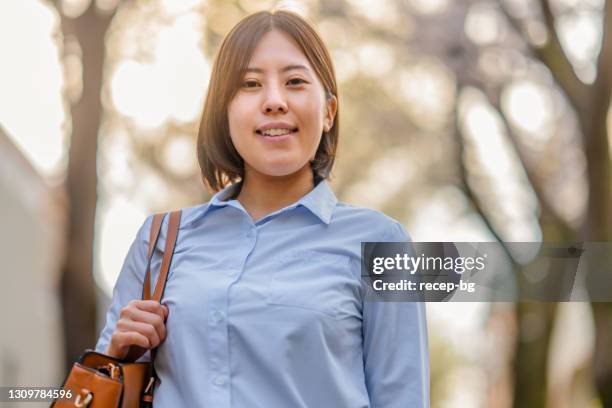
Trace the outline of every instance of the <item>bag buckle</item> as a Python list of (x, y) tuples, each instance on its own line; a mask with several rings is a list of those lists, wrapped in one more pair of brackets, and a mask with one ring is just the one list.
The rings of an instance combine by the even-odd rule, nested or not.
[[(93, 398), (93, 394), (87, 389), (82, 389), (80, 394), (78, 394), (73, 405), (78, 408), (83, 408), (88, 406), (91, 402)], [(83, 398), (82, 399), (83, 394), (87, 395)]]
[(149, 381), (144, 391), (144, 394), (149, 394), (149, 390), (150, 392), (152, 389), (152, 387), (155, 381), (155, 377), (150, 377)]
[(118, 379), (120, 371), (119, 366), (112, 363), (109, 363), (105, 365), (98, 366), (98, 370), (103, 372), (107, 374), (111, 379)]

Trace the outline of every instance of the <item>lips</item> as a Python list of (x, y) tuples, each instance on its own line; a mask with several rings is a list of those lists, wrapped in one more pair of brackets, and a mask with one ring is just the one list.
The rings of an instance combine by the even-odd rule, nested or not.
[(296, 132), (298, 128), (288, 123), (284, 122), (271, 122), (263, 125), (257, 128), (255, 132), (260, 135), (271, 137), (278, 137), (290, 134)]
[(298, 130), (296, 129), (298, 128), (290, 129), (272, 128), (274, 129), (270, 129), (263, 131), (256, 131), (258, 134), (269, 137), (277, 137), (282, 136), (293, 133)]

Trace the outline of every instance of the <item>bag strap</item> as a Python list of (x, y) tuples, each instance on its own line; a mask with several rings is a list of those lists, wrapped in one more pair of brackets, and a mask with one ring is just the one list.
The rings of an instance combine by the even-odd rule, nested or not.
[(166, 215), (165, 213), (155, 214), (153, 219), (150, 234), (148, 253), (147, 268), (144, 280), (142, 300), (151, 300), (161, 301), (167, 280), (167, 277), (175, 247), (179, 229), (181, 216), (181, 210), (170, 212), (170, 218), (168, 224), (168, 228), (165, 247), (159, 275), (152, 298), (150, 291), (150, 266), (154, 250), (156, 246), (163, 221)]
[(148, 249), (147, 254), (147, 264), (143, 287), (142, 296), (141, 296), (143, 300), (147, 300), (151, 299), (150, 290), (150, 267), (153, 253), (157, 243), (159, 236), (162, 224), (166, 214), (161, 213), (159, 214), (155, 214), (151, 225)]
[[(143, 300), (147, 300), (152, 299), (161, 302), (167, 281), (167, 277), (175, 247), (177, 239), (181, 216), (181, 210), (170, 212), (166, 237), (166, 242), (162, 261), (158, 278), (152, 298), (150, 291), (150, 265), (161, 227), (165, 214), (155, 214), (153, 221), (150, 236), (148, 253), (147, 270), (145, 276), (143, 292)], [(147, 385), (144, 390), (141, 400), (141, 406), (152, 407), (153, 403), (153, 397), (154, 385), (158, 377), (155, 368), (154, 363), (157, 352), (157, 347), (150, 351), (151, 368), (152, 372)]]
[[(165, 289), (168, 273), (177, 239), (181, 216), (181, 209), (170, 213), (166, 238), (166, 242), (159, 275), (155, 287), (153, 296), (151, 296), (150, 282), (151, 280), (151, 274), (150, 270), (151, 262), (160, 233), (163, 221), (166, 215), (165, 213), (160, 213), (154, 215), (151, 227), (147, 257), (147, 267), (143, 285), (142, 300), (156, 300), (160, 303)], [(131, 346), (124, 361), (135, 361), (145, 353), (146, 349), (135, 345)], [(156, 356), (155, 349), (151, 349), (151, 364)]]

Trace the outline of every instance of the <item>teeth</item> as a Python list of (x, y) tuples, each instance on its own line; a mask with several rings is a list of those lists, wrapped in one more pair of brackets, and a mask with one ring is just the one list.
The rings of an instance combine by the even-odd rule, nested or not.
[(273, 129), (268, 129), (264, 131), (261, 133), (267, 136), (278, 136), (288, 134), (294, 132), (290, 129), (272, 128)]

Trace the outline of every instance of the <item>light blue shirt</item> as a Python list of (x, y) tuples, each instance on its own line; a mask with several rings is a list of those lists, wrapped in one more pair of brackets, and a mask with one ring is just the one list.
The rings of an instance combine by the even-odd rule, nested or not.
[[(224, 197), (230, 197), (235, 185), (220, 191), (207, 203), (184, 209), (177, 243), (162, 303), (168, 306), (167, 337), (158, 350), (155, 365), (160, 381), (155, 390), (154, 407), (267, 408), (414, 408), (429, 407), (429, 362), (424, 304), (405, 302), (364, 302), (360, 274), (361, 241), (406, 241), (410, 239), (401, 224), (380, 212), (338, 202), (325, 180), (298, 201), (255, 222), (236, 199), (224, 201)], [(120, 309), (131, 300), (141, 298), (150, 228), (153, 219), (149, 215), (132, 244), (115, 286), (105, 325), (96, 347), (97, 351), (104, 352), (114, 330)], [(166, 216), (152, 263), (152, 287), (156, 281), (165, 242)]]

